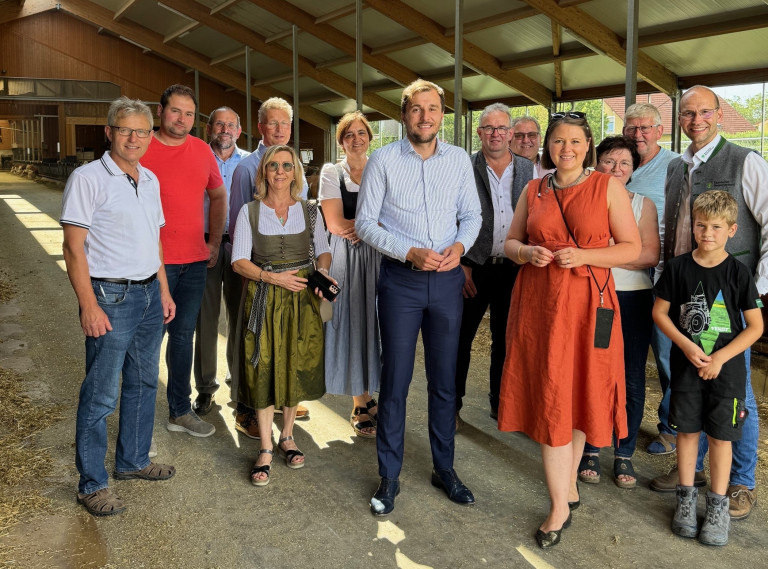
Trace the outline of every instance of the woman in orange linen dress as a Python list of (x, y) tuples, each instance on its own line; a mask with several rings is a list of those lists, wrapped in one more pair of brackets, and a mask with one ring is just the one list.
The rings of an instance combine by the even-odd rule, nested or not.
[[(550, 513), (535, 535), (541, 548), (558, 544), (561, 531), (571, 523), (570, 510), (578, 507), (577, 469), (587, 435), (596, 444), (610, 444), (614, 429), (621, 438), (626, 432), (623, 350), (618, 304), (610, 268), (633, 260), (640, 254), (640, 239), (625, 188), (610, 176), (586, 170), (594, 163), (595, 152), (590, 130), (583, 113), (553, 114), (544, 142), (543, 167), (557, 169), (551, 177), (531, 181), (518, 202), (505, 247), (507, 256), (522, 266), (513, 293), (507, 332), (507, 352), (500, 393), (499, 430), (523, 432), (542, 445), (542, 457), (551, 502)], [(598, 308), (614, 310), (608, 348), (595, 348), (595, 329)]]

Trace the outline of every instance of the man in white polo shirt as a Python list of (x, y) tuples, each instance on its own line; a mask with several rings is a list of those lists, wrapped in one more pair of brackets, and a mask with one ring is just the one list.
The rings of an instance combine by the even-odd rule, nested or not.
[(159, 233), (164, 221), (157, 177), (139, 164), (152, 136), (152, 113), (142, 101), (121, 97), (111, 104), (105, 133), (112, 145), (102, 158), (79, 168), (72, 173), (65, 187), (60, 221), (64, 235), (63, 252), (69, 278), (78, 300), (81, 326), (85, 335), (86, 375), (80, 390), (76, 427), (76, 465), (80, 475), (77, 499), (92, 515), (101, 516), (116, 514), (125, 510), (125, 504), (108, 488), (108, 475), (104, 464), (107, 448), (106, 418), (114, 412), (119, 395), (121, 402), (113, 479), (165, 480), (176, 474), (173, 466), (152, 463), (148, 456), (152, 435), (163, 325), (175, 317), (175, 305), (170, 295), (163, 264)]

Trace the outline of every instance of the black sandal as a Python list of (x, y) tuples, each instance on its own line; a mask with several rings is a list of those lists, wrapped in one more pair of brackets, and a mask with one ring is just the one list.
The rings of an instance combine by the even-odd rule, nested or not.
[[(251, 483), (255, 486), (265, 486), (270, 483), (270, 478), (271, 462), (270, 464), (259, 466), (254, 465), (250, 473)], [(259, 451), (259, 455), (263, 454), (267, 454), (274, 455), (273, 450), (269, 449), (263, 449)], [(267, 477), (263, 479), (254, 478), (254, 476), (261, 473), (266, 473)]]
[[(367, 402), (366, 405), (367, 410), (369, 411), (374, 408), (378, 406), (378, 404), (375, 398), (373, 398)], [(377, 419), (378, 411), (377, 409), (377, 414), (373, 415), (369, 413), (366, 413), (369, 415), (370, 419), (374, 425), (375, 426), (377, 426)]]
[[(599, 483), (601, 475), (599, 456), (595, 455), (583, 454), (583, 455), (578, 466), (578, 479), (584, 483), (595, 484)], [(590, 475), (582, 474), (582, 472), (587, 470), (594, 471), (596, 475)]]
[(293, 449), (287, 450), (282, 448), (282, 442), (294, 440), (294, 436), (287, 436), (279, 439), (278, 446), (281, 455), (283, 455), (287, 466), (292, 469), (299, 469), (304, 467), (305, 463), (304, 461), (296, 463), (293, 462), (293, 459), (300, 456), (304, 456), (304, 453), (297, 449)]
[[(369, 407), (355, 407), (350, 417), (350, 422), (357, 436), (363, 438), (376, 438), (376, 425), (368, 413)], [(359, 421), (358, 418), (361, 415), (368, 415), (369, 419), (365, 421)], [(374, 429), (374, 432), (365, 432), (364, 429)]]
[[(617, 458), (614, 459), (614, 480), (617, 486), (623, 489), (631, 489), (636, 487), (637, 483), (637, 477), (630, 458)], [(624, 481), (619, 479), (620, 475), (633, 477), (633, 481)]]

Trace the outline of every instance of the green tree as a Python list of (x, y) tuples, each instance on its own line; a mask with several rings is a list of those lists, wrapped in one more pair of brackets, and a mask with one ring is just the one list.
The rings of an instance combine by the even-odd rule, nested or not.
[(726, 99), (729, 104), (733, 107), (753, 125), (757, 125), (761, 122), (763, 102), (761, 93), (760, 93), (747, 97), (742, 97), (736, 96), (731, 99)]

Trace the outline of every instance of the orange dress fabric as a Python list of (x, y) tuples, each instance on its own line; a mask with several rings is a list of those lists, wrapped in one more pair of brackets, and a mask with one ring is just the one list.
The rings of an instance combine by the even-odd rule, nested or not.
[[(592, 267), (600, 287), (609, 279), (603, 294), (603, 306), (615, 310), (609, 349), (594, 348), (596, 310), (600, 305), (600, 293), (586, 266), (573, 269), (560, 268), (554, 261), (543, 268), (527, 264), (522, 266), (513, 291), (507, 328), (507, 349), (500, 392), (499, 429), (503, 431), (521, 431), (537, 442), (553, 446), (562, 446), (571, 442), (573, 428), (585, 432), (587, 439), (596, 446), (610, 446), (614, 429), (619, 438), (627, 437), (623, 348), (618, 301), (610, 270)], [(610, 236), (607, 202), (608, 175), (592, 172), (582, 183), (558, 192), (567, 221), (581, 249), (608, 247)], [(569, 235), (552, 189), (548, 188), (546, 181), (534, 180), (528, 185), (528, 244), (544, 246), (553, 252), (574, 245)]]

